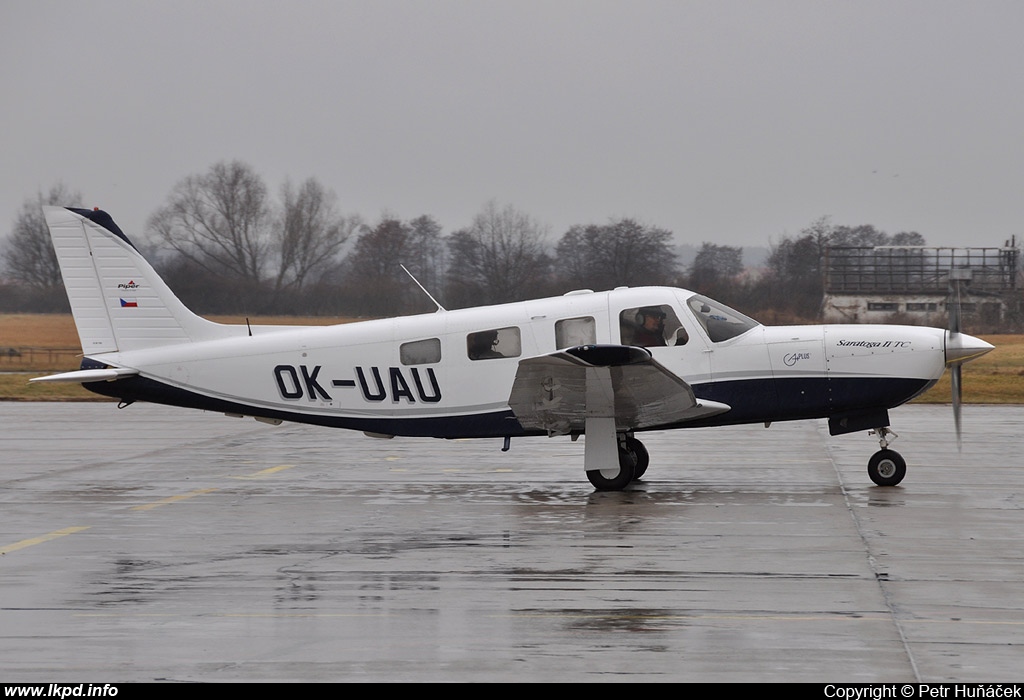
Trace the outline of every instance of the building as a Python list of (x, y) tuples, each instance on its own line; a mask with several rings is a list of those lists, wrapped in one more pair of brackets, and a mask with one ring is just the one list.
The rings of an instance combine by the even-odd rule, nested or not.
[(1019, 314), (1021, 299), (1020, 251), (1014, 239), (997, 248), (963, 248), (887, 246), (871, 247), (830, 247), (826, 249), (823, 312), (824, 321), (835, 323), (882, 323), (901, 322), (916, 325), (945, 326), (948, 318), (948, 308), (958, 297), (964, 322), (998, 329), (1010, 314)]

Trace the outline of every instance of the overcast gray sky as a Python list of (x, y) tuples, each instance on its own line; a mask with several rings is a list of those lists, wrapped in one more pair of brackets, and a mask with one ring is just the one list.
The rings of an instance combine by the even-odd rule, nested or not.
[(0, 4), (0, 161), (0, 225), (6, 233), (24, 199), (60, 181), (85, 195), (85, 205), (106, 208), (129, 235), (137, 235), (177, 181), (223, 160), (241, 159), (261, 174), (274, 194), (287, 177), (296, 183), (312, 175), (337, 193), (342, 210), (374, 221), (384, 212), (406, 219), (429, 213), (449, 232), (467, 225), (488, 199), (515, 206), (549, 227), (554, 241), (571, 225), (627, 216), (674, 231), (679, 244), (765, 245), (828, 214), (836, 224), (871, 224), (890, 233), (915, 229), (933, 245), (997, 245), (1021, 231), (1024, 167), (1024, 1), (865, 0), (577, 1), (334, 0), (155, 2), (3, 0)]

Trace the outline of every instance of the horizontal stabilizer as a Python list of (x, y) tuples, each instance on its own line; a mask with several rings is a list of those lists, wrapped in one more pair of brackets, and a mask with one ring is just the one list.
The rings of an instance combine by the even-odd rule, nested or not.
[(138, 370), (126, 368), (109, 368), (105, 369), (95, 369), (79, 370), (29, 379), (30, 382), (61, 382), (82, 383), (104, 381), (111, 381), (131, 376), (138, 375)]
[(584, 431), (587, 417), (614, 417), (616, 430), (648, 429), (682, 423), (726, 412), (731, 407), (721, 403), (697, 399), (687, 383), (655, 360), (646, 349), (623, 346), (582, 346), (526, 359), (520, 362), (508, 403), (521, 425), (528, 430), (542, 430), (550, 435)]

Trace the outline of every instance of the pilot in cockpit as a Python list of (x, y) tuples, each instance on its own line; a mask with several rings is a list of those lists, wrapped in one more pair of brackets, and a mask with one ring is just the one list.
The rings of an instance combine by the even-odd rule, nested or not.
[(632, 345), (643, 347), (666, 346), (664, 334), (666, 313), (658, 307), (642, 307), (637, 313), (638, 327), (634, 333), (632, 341)]

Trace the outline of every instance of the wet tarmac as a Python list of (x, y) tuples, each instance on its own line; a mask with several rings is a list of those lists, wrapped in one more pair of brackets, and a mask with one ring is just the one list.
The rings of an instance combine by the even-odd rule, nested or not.
[(874, 487), (865, 466), (878, 441), (865, 433), (832, 438), (822, 421), (644, 434), (653, 462), (644, 480), (619, 493), (594, 493), (582, 470), (583, 441), (519, 439), (503, 454), (500, 441), (375, 440), (350, 432), (294, 425), (268, 426), (250, 420), (149, 405), (0, 403), (0, 680), (5, 682), (258, 681), (491, 681), (1020, 682), (1024, 663), (1024, 407), (966, 406), (963, 451), (958, 454), (949, 407), (904, 407), (891, 413), (909, 473), (899, 488)]

